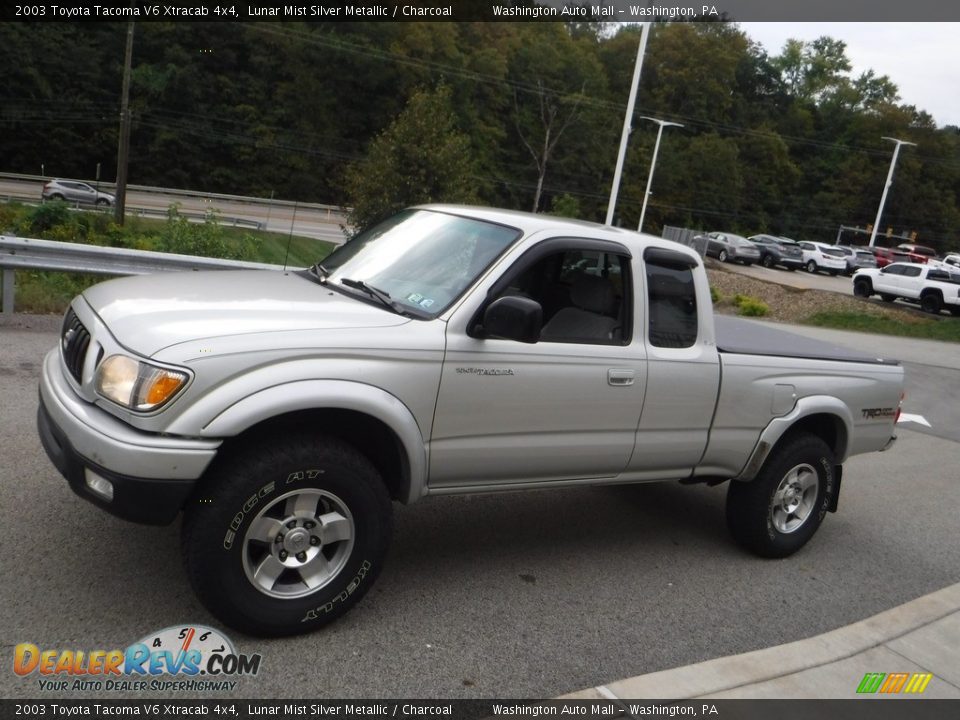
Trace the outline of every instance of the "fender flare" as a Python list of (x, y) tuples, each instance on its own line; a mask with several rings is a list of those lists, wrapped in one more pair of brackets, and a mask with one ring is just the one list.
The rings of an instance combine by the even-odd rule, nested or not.
[(847, 405), (834, 396), (807, 396), (798, 400), (791, 412), (786, 415), (771, 420), (761, 434), (750, 456), (740, 473), (733, 479), (739, 481), (749, 481), (754, 479), (778, 441), (802, 419), (816, 415), (826, 415), (834, 417), (841, 422), (844, 431), (835, 448), (837, 465), (841, 465), (846, 460), (849, 443), (849, 439), (852, 435), (854, 426), (853, 417)]
[[(398, 438), (408, 463), (410, 477), (408, 486), (400, 499), (404, 503), (412, 503), (426, 494), (427, 464), (426, 446), (417, 420), (407, 406), (393, 395), (377, 387), (358, 382), (338, 380), (297, 380), (268, 387), (238, 399), (202, 423), (202, 436), (219, 438), (234, 437), (260, 422), (296, 411), (329, 409), (348, 410), (359, 412), (383, 422)], [(175, 432), (176, 421), (169, 431)]]

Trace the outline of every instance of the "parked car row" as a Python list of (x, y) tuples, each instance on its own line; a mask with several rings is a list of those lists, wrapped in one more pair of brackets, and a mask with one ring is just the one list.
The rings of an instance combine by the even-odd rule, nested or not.
[(781, 268), (791, 271), (802, 268), (811, 273), (823, 272), (832, 275), (844, 274), (851, 276), (859, 270), (883, 268), (893, 263), (908, 263), (925, 264), (929, 262), (939, 267), (950, 269), (960, 266), (960, 253), (951, 253), (940, 259), (933, 248), (912, 243), (903, 243), (894, 248), (846, 245), (831, 245), (826, 243), (810, 241), (796, 241), (787, 237), (763, 233), (745, 237), (731, 233), (715, 231), (694, 238), (704, 244), (704, 252), (709, 257), (714, 257), (723, 262), (738, 262), (748, 266), (756, 262), (767, 268)]

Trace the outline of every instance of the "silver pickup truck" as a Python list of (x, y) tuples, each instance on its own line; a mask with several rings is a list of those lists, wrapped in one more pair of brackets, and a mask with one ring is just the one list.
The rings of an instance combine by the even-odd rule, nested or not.
[(457, 206), (425, 206), (407, 210), (347, 243), (312, 268), (298, 271), (175, 273), (107, 281), (77, 296), (66, 313), (59, 345), (44, 359), (37, 424), (46, 452), (77, 494), (117, 516), (142, 523), (166, 524), (183, 512), (182, 547), (189, 578), (202, 602), (224, 623), (250, 633), (278, 635), (308, 631), (339, 617), (367, 591), (382, 567), (390, 538), (392, 505), (440, 495), (665, 480), (716, 485), (729, 480), (727, 521), (735, 541), (763, 557), (785, 557), (803, 546), (838, 502), (842, 464), (849, 456), (890, 447), (902, 398), (903, 370), (897, 363), (859, 355), (744, 321), (714, 317), (702, 259), (686, 247), (634, 232), (545, 216)]

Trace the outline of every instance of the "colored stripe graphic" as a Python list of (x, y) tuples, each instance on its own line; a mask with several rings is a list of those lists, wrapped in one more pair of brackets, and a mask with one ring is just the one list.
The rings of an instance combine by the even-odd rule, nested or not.
[(879, 690), (880, 693), (899, 693), (909, 677), (908, 673), (890, 673)]
[(865, 693), (869, 694), (876, 693), (885, 677), (885, 673), (866, 673), (856, 691), (858, 693)]
[(920, 673), (913, 675), (904, 690), (907, 693), (923, 693), (932, 678), (932, 673)]
[(891, 694), (904, 693), (919, 694), (925, 691), (932, 678), (932, 673), (902, 673), (866, 673), (855, 691), (859, 694), (872, 694), (876, 693)]

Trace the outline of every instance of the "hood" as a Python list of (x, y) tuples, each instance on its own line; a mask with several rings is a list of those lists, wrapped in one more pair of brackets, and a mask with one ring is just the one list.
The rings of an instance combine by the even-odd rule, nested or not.
[(407, 323), (409, 319), (361, 300), (346, 296), (299, 273), (272, 271), (208, 271), (204, 272), (166, 273), (122, 278), (101, 283), (85, 291), (83, 296), (120, 344), (141, 355), (151, 356), (169, 345), (195, 340), (244, 334), (306, 330), (388, 327)]

